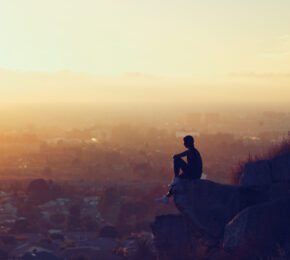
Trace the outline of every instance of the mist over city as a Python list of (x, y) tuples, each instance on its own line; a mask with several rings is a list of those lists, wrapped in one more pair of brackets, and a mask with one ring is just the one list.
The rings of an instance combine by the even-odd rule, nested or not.
[(290, 29), (289, 2), (283, 0), (249, 1), (207, 0), (203, 1), (171, 0), (164, 2), (150, 0), (144, 1), (105, 1), (101, 0), (63, 1), (10, 0), (0, 4), (0, 259), (46, 260), (155, 260), (290, 259), (290, 70)]

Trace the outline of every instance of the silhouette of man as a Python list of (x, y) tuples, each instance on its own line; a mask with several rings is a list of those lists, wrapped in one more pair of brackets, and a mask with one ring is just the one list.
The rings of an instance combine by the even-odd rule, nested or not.
[[(158, 202), (167, 204), (170, 196), (173, 194), (172, 188), (178, 181), (178, 179), (201, 179), (203, 165), (202, 164), (202, 160), (201, 156), (199, 152), (194, 146), (194, 138), (189, 135), (184, 137), (184, 145), (187, 149), (187, 150), (179, 154), (175, 154), (173, 157), (174, 161), (174, 171), (175, 177), (172, 183), (170, 184), (171, 188), (167, 195), (162, 198), (156, 200), (158, 201)], [(185, 162), (182, 158), (182, 157), (186, 157), (187, 158), (187, 162)], [(182, 170), (182, 172), (180, 175), (180, 170)]]

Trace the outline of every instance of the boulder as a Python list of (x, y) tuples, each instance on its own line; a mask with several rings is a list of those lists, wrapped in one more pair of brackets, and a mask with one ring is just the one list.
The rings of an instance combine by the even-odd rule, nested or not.
[(286, 153), (282, 155), (276, 157), (271, 160), (271, 174), (272, 182), (289, 182), (290, 180), (290, 153)]
[(247, 187), (256, 186), (269, 185), (272, 183), (271, 170), (271, 166), (270, 161), (266, 160), (259, 160), (261, 161), (247, 163), (244, 168), (244, 171), (240, 181), (240, 186)]
[(194, 232), (205, 234), (209, 237), (216, 239), (221, 239), (223, 236), (225, 226), (241, 211), (246, 208), (290, 197), (290, 185), (287, 183), (279, 183), (268, 186), (244, 187), (236, 187), (228, 185), (225, 185), (206, 180), (179, 180), (177, 184), (173, 187), (173, 195), (176, 206), (180, 212), (185, 217), (184, 219)]
[(273, 183), (272, 185), (262, 186), (243, 187), (239, 187), (240, 193), (240, 200), (241, 198), (240, 204), (240, 208), (241, 210), (247, 207), (263, 203), (277, 200), (285, 198), (290, 197), (290, 183)]
[(270, 160), (262, 160), (254, 162), (250, 162), (245, 165), (243, 174), (240, 180), (240, 186), (245, 187), (261, 186), (270, 185), (274, 183), (281, 183), (290, 182), (290, 153), (285, 153), (285, 154), (278, 156)]
[(290, 183), (286, 183), (288, 182), (284, 183), (273, 183), (268, 189), (267, 194), (268, 192), (268, 197), (269, 201), (272, 201), (285, 198), (290, 197)]
[(223, 233), (224, 226), (241, 210), (241, 200), (239, 188), (228, 185), (219, 184), (206, 180), (180, 180), (177, 185), (175, 185), (173, 189), (174, 195), (174, 199), (176, 206), (179, 210), (188, 220), (194, 228), (195, 230), (199, 230), (207, 233), (215, 237), (220, 237)]
[(227, 250), (237, 250), (245, 248), (255, 248), (256, 251), (260, 248), (273, 250), (278, 245), (285, 245), (289, 239), (290, 229), (290, 197), (282, 199), (273, 201), (249, 207), (245, 209), (238, 214), (226, 225), (224, 235), (224, 248)]
[(151, 225), (152, 231), (154, 235), (155, 245), (159, 255), (159, 259), (182, 259), (182, 257), (188, 249), (192, 246), (191, 243), (193, 235), (191, 228), (188, 222), (182, 215), (176, 214), (168, 215), (157, 216), (155, 220)]

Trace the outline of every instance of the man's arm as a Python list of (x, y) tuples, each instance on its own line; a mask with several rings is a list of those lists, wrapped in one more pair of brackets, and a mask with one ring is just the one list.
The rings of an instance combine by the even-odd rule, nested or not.
[(176, 153), (173, 157), (174, 159), (179, 158), (183, 158), (181, 157), (187, 156), (188, 152), (188, 150), (181, 153), (177, 154)]

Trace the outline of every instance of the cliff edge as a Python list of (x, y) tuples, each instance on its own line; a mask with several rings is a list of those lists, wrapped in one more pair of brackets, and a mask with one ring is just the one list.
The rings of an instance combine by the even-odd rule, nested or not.
[[(256, 251), (267, 249), (274, 251), (279, 246), (287, 255), (290, 232), (290, 184), (290, 152), (270, 160), (265, 160), (247, 164), (241, 179), (240, 186), (225, 185), (206, 180), (180, 180), (174, 188), (174, 202), (181, 215), (166, 215), (157, 217), (151, 225), (160, 259), (174, 259), (178, 254), (180, 259), (191, 259), (203, 251), (214, 251), (235, 252), (254, 247)], [(246, 250), (248, 254), (252, 250)]]

